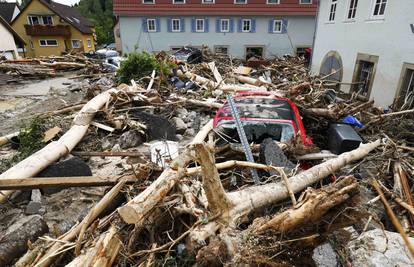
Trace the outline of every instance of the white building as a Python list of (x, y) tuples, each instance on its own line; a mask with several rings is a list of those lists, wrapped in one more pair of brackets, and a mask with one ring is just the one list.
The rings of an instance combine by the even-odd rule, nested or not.
[(312, 72), (323, 74), (335, 73), (329, 78), (341, 81), (340, 90), (347, 92), (358, 92), (367, 99), (374, 99), (377, 106), (387, 107), (395, 102), (396, 106), (400, 107), (405, 103), (405, 108), (413, 108), (414, 88), (414, 0), (320, 0), (317, 25), (312, 62)]
[(19, 57), (18, 54), (16, 43), (25, 43), (22, 39), (2, 17), (0, 15), (0, 58), (4, 57), (8, 59), (15, 59)]

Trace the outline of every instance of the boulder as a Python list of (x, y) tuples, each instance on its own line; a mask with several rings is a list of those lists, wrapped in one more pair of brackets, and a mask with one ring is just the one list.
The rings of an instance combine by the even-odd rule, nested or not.
[(134, 147), (136, 147), (142, 144), (143, 142), (141, 135), (138, 131), (134, 130), (130, 130), (126, 132), (125, 132), (119, 137), (118, 141), (119, 145), (122, 149), (126, 149)]
[(330, 244), (329, 243), (325, 243), (321, 245), (320, 245), (313, 250), (313, 253), (312, 258), (314, 261), (317, 267), (334, 267), (338, 266), (337, 256), (334, 250)]
[[(347, 246), (347, 253), (353, 266), (382, 267), (409, 266), (413, 266), (414, 259), (411, 256), (400, 234), (399, 233), (391, 232), (380, 229), (375, 229), (363, 233), (357, 238), (349, 242)], [(409, 238), (411, 243), (414, 243), (414, 238)]]
[(178, 134), (182, 134), (186, 131), (187, 127), (186, 123), (180, 118), (179, 117), (176, 117), (172, 118), (172, 121), (176, 129), (176, 131)]

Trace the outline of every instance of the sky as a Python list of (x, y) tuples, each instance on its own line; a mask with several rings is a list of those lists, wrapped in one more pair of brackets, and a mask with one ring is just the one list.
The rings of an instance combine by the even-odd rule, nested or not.
[[(53, 0), (53, 1), (67, 5), (71, 5), (70, 6), (74, 4), (79, 2), (79, 0)], [(16, 2), (16, 0), (5, 0), (8, 2)]]

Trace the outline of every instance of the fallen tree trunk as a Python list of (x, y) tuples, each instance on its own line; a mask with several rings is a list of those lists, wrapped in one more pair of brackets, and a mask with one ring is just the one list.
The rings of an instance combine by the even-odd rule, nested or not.
[(31, 215), (33, 216), (28, 216), (21, 219), (10, 227), (7, 232), (1, 235), (0, 246), (0, 266), (7, 266), (12, 263), (14, 259), (19, 257), (25, 253), (28, 247), (28, 241), (33, 242), (40, 236), (48, 232), (48, 227), (46, 223), (40, 215)]
[[(116, 89), (111, 89), (98, 95), (88, 102), (79, 112), (74, 119), (72, 127), (57, 141), (52, 142), (29, 157), (20, 162), (0, 175), (0, 179), (11, 178), (26, 178), (34, 176), (52, 163), (56, 161), (63, 156), (69, 153), (78, 143), (86, 133), (90, 123), (92, 120), (96, 112), (102, 107), (111, 99), (111, 95), (120, 92)], [(0, 203), (3, 203), (13, 191), (0, 191)]]
[(18, 136), (20, 132), (16, 132), (0, 137), (0, 146), (2, 146), (10, 142), (10, 140), (14, 137)]
[(263, 218), (256, 219), (253, 223), (251, 227), (256, 234), (260, 234), (269, 229), (274, 230), (279, 233), (285, 233), (304, 224), (313, 223), (317, 222), (323, 216), (332, 208), (342, 203), (350, 198), (352, 193), (356, 192), (358, 188), (358, 184), (356, 180), (353, 176), (348, 176), (339, 180), (335, 183), (319, 189), (309, 188), (305, 191), (304, 199), (299, 203), (293, 207), (275, 216), (271, 219)]

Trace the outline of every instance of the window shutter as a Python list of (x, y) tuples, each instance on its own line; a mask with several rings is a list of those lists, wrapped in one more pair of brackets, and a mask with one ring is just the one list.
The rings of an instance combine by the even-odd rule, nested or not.
[(240, 17), (238, 20), (238, 32), (242, 32), (242, 20)]
[(180, 32), (185, 32), (185, 19), (183, 18), (181, 19), (180, 20)]
[(221, 32), (220, 25), (220, 19), (216, 19), (216, 32)]
[(167, 18), (167, 30), (168, 32), (172, 32), (172, 22), (171, 18)]
[(235, 19), (231, 18), (229, 20), (229, 32), (234, 32), (234, 20)]
[(147, 18), (142, 18), (142, 31), (144, 32), (148, 32), (147, 22)]
[(197, 19), (193, 18), (191, 20), (191, 32), (196, 32), (196, 20)]
[(207, 19), (204, 19), (204, 32), (209, 32), (209, 19), (205, 18)]
[(270, 21), (269, 19), (268, 27), (268, 31), (269, 33), (273, 33), (273, 27), (274, 21), (272, 18)]
[(251, 19), (251, 32), (254, 33), (256, 32), (256, 20), (255, 19)]
[(161, 20), (157, 18), (156, 21), (156, 32), (160, 32), (161, 30), (160, 21)]
[(287, 33), (288, 21), (287, 19), (282, 19), (282, 33)]

